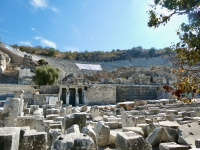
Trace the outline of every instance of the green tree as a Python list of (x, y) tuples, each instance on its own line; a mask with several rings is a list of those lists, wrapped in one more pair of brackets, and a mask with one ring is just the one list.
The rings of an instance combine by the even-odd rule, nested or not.
[[(177, 15), (187, 15), (189, 22), (187, 23), (182, 23), (177, 31), (177, 35), (179, 36), (180, 42), (171, 46), (173, 50), (177, 52), (170, 57), (173, 64), (178, 67), (171, 71), (178, 77), (178, 83), (175, 84), (176, 89), (173, 93), (181, 100), (181, 93), (200, 93), (200, 31), (200, 8), (199, 10), (200, 4), (200, 0), (154, 0), (154, 4), (150, 6), (153, 8), (149, 12), (149, 17), (148, 26), (157, 28), (161, 25), (165, 25), (169, 21), (172, 16)], [(172, 13), (168, 15), (156, 13), (156, 6), (160, 6), (166, 9)], [(172, 91), (172, 89), (166, 86), (167, 91)]]
[(57, 51), (53, 48), (50, 48), (48, 51), (48, 56), (53, 57), (51, 56), (55, 56), (56, 52)]
[(40, 66), (36, 67), (35, 71), (35, 75), (32, 78), (33, 82), (37, 85), (41, 86), (42, 85), (53, 85), (58, 79), (59, 75), (58, 71), (54, 68), (50, 66), (44, 65), (42, 66)]
[(156, 52), (156, 50), (153, 46), (149, 51), (148, 53), (150, 57), (151, 57), (155, 56)]

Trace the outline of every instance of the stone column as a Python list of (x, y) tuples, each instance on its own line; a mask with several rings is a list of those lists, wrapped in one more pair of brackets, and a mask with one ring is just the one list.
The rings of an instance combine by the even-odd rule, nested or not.
[(59, 101), (62, 94), (62, 87), (60, 85), (59, 90), (58, 99)]
[(24, 113), (21, 112), (23, 112), (24, 102), (23, 96), (24, 92), (23, 90), (18, 90), (20, 91), (14, 91), (14, 98), (16, 98), (20, 99), (20, 103), (19, 108), (18, 116), (20, 116)]
[(70, 104), (69, 103), (70, 92), (68, 88), (66, 88), (66, 104)]
[(86, 99), (85, 95), (85, 91), (83, 86), (82, 91), (82, 101), (84, 105), (85, 103), (85, 97)]
[(79, 97), (78, 88), (75, 88), (75, 105), (78, 106), (79, 104)]

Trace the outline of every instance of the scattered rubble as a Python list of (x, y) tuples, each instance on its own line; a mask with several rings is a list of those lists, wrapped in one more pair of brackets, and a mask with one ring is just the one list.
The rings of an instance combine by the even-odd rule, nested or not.
[[(107, 147), (107, 149), (111, 148), (115, 148), (119, 150), (124, 150), (128, 149), (137, 150), (150, 150), (156, 148), (163, 150), (177, 149), (186, 150), (198, 148), (200, 147), (200, 133), (199, 119), (200, 121), (199, 108), (200, 104), (198, 102), (194, 105), (185, 105), (176, 103), (163, 105), (152, 104), (141, 102), (121, 102), (113, 106), (88, 106), (84, 105), (79, 107), (73, 107), (70, 105), (65, 106), (60, 102), (56, 102), (55, 106), (49, 105), (43, 105), (42, 107), (38, 105), (28, 105), (23, 103), (23, 91), (15, 91), (15, 97), (13, 98), (8, 97), (5, 102), (3, 108), (0, 112), (0, 149), (27, 150), (35, 149), (48, 150), (61, 150), (68, 149), (91, 150), (96, 150)], [(78, 111), (73, 111), (74, 108)]]

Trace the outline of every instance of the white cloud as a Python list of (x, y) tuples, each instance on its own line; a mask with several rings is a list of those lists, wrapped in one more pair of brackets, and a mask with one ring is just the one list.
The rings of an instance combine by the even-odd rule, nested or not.
[(55, 12), (58, 12), (58, 9), (56, 7), (52, 6), (52, 7), (48, 5), (47, 0), (30, 0), (30, 3), (33, 7), (38, 8), (42, 8), (40, 9), (47, 8), (48, 8)]
[(31, 0), (30, 3), (30, 4), (36, 8), (43, 8), (48, 7), (48, 5), (46, 1), (47, 0)]
[(67, 46), (63, 48), (65, 49), (63, 50), (74, 52), (76, 51), (77, 53), (79, 51), (79, 47)]
[(20, 44), (25, 45), (32, 47), (31, 43), (29, 42), (25, 42), (21, 41)]
[(53, 6), (51, 9), (53, 10), (51, 11), (58, 12), (58, 9), (57, 8)]
[(56, 44), (53, 42), (41, 37), (35, 37), (36, 40), (40, 40), (40, 41), (43, 47), (44, 46), (51, 47), (56, 49)]

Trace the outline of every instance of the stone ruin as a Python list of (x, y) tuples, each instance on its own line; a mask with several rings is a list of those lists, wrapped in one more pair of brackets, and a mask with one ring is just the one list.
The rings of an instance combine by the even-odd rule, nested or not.
[(199, 102), (189, 105), (188, 105), (177, 102), (171, 102), (167, 99), (161, 99), (157, 101), (142, 101), (120, 102), (115, 105), (97, 105), (89, 106), (85, 105), (73, 107), (70, 105), (63, 105), (62, 101), (57, 101), (55, 105), (46, 104), (41, 107), (38, 105), (27, 105), (23, 98), (24, 91), (20, 90), (21, 91), (14, 91), (14, 98), (8, 97), (5, 102), (3, 107), (0, 112), (0, 149), (5, 150), (64, 150), (68, 149), (81, 150), (115, 149), (120, 150), (150, 150), (154, 149), (167, 150), (187, 150), (200, 148), (200, 106)]

